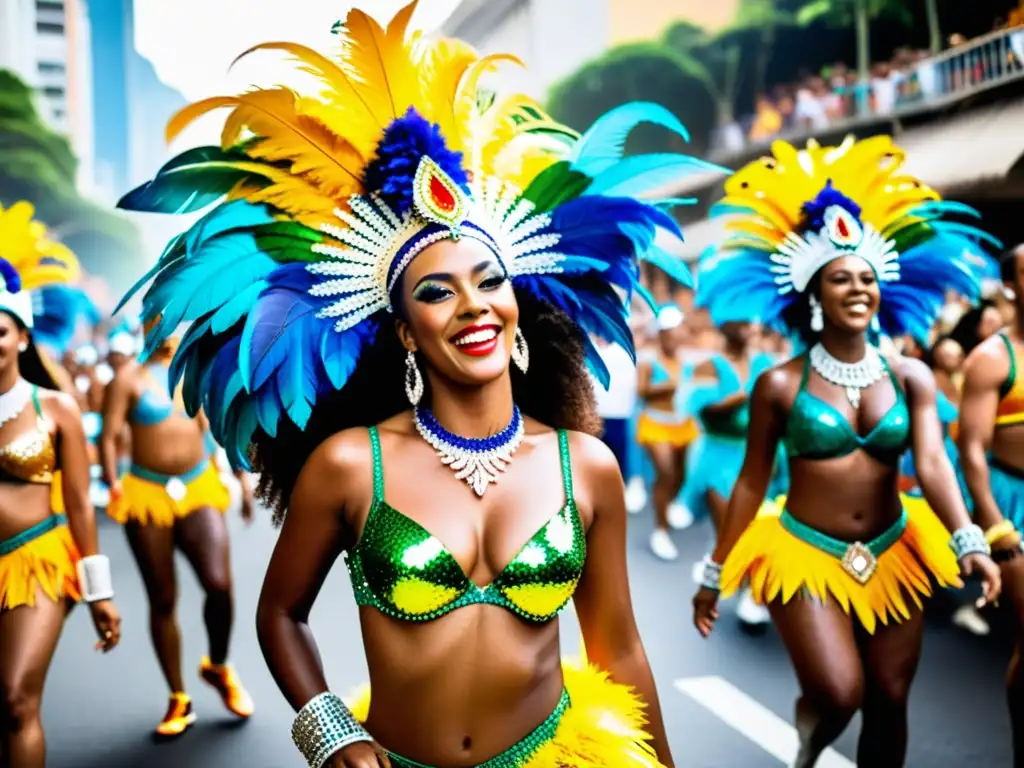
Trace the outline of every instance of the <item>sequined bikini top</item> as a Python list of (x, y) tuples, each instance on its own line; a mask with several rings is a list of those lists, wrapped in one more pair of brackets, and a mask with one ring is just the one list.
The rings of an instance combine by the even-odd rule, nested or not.
[(798, 393), (787, 420), (784, 442), (789, 456), (813, 460), (821, 460), (843, 457), (857, 450), (863, 450), (881, 463), (895, 464), (907, 448), (910, 437), (910, 418), (903, 391), (886, 361), (885, 366), (896, 392), (896, 402), (868, 434), (862, 437), (839, 410), (806, 389), (810, 368), (809, 359), (806, 359)]
[(36, 423), (34, 427), (9, 442), (0, 448), (0, 482), (13, 482), (47, 484), (51, 483), (56, 469), (56, 450), (51, 436), (49, 422), (43, 414), (38, 395), (38, 389), (33, 386), (32, 401), (36, 416)]
[(1000, 389), (1000, 400), (998, 405), (995, 426), (997, 427), (1014, 425), (1024, 422), (1024, 377), (1017, 376), (1016, 355), (1013, 345), (1006, 332), (1000, 332), (1000, 336), (1005, 344), (1009, 355), (1010, 365), (1009, 373), (1006, 380)]
[(175, 406), (168, 394), (168, 372), (166, 367), (157, 365), (146, 366), (146, 372), (153, 380), (159, 392), (148, 388), (144, 390), (131, 410), (128, 417), (130, 422), (138, 426), (152, 426), (160, 423), (169, 418), (175, 411)]
[(574, 500), (567, 433), (558, 431), (561, 467), (566, 501), (564, 506), (531, 537), (506, 567), (488, 585), (481, 587), (473, 583), (444, 544), (418, 523), (387, 504), (384, 498), (384, 484), (379, 436), (375, 427), (369, 428), (373, 462), (373, 499), (360, 541), (344, 556), (358, 605), (374, 607), (389, 616), (406, 621), (430, 621), (462, 607), (477, 604), (490, 604), (502, 607), (531, 622), (542, 623), (553, 619), (572, 597), (583, 571), (586, 553), (585, 531)]

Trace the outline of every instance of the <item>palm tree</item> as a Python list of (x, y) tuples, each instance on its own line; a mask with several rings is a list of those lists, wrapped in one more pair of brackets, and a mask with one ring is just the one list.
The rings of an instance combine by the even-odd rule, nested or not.
[(796, 19), (794, 14), (779, 8), (779, 0), (742, 0), (732, 24), (718, 35), (720, 39), (726, 37), (756, 34), (758, 38), (758, 51), (752, 74), (755, 94), (765, 93), (767, 86), (767, 71), (773, 54), (778, 28), (795, 25)]
[(796, 19), (799, 24), (806, 26), (823, 19), (833, 24), (845, 27), (852, 23), (855, 29), (857, 45), (857, 63), (858, 81), (857, 96), (858, 114), (865, 115), (869, 113), (870, 107), (868, 96), (869, 90), (868, 86), (870, 62), (870, 21), (881, 16), (892, 16), (908, 25), (913, 22), (913, 16), (907, 6), (907, 0), (811, 0), (797, 12)]
[(937, 54), (941, 52), (943, 46), (941, 30), (939, 21), (938, 4), (938, 0), (925, 0), (927, 20), (929, 30), (930, 50), (932, 54)]

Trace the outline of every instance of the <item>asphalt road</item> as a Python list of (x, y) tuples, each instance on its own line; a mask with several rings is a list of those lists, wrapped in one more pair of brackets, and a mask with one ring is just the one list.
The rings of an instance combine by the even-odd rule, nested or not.
[[(258, 592), (275, 534), (266, 515), (250, 529), (232, 518), (238, 618), (231, 657), (256, 700), (257, 712), (248, 724), (239, 726), (222, 709), (216, 695), (197, 679), (196, 668), (205, 649), (200, 592), (185, 562), (180, 563), (181, 617), (188, 679), (199, 721), (181, 740), (154, 746), (149, 735), (166, 708), (166, 692), (149, 644), (143, 589), (120, 530), (105, 519), (101, 527), (102, 548), (112, 558), (119, 605), (124, 619), (124, 639), (118, 651), (104, 658), (93, 651), (94, 636), (86, 610), (76, 610), (69, 620), (49, 676), (44, 705), (51, 768), (298, 768), (303, 764), (288, 737), (292, 714), (268, 673), (257, 644), (253, 620)], [(683, 556), (671, 565), (656, 561), (646, 548), (650, 517), (642, 515), (632, 519), (629, 545), (633, 595), (640, 628), (654, 669), (677, 765), (695, 768), (780, 768), (795, 748), (795, 734), (789, 724), (797, 685), (775, 632), (751, 637), (742, 632), (728, 607), (711, 641), (701, 641), (690, 624), (690, 566), (700, 556), (707, 534), (700, 528), (675, 534)], [(1009, 721), (1003, 706), (1002, 679), (1009, 650), (1004, 635), (976, 638), (953, 626), (937, 610), (926, 637), (924, 657), (912, 694), (910, 768), (934, 768), (975, 765), (997, 768), (1011, 765)], [(366, 679), (353, 599), (340, 561), (320, 597), (312, 621), (333, 689), (343, 692)], [(857, 727), (856, 721), (819, 768), (852, 768)], [(566, 652), (574, 650), (577, 629), (570, 611), (563, 620)]]

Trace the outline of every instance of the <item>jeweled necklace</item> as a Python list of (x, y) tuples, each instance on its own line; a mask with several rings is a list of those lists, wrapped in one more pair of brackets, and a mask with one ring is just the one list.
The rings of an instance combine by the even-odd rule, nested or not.
[(864, 357), (856, 363), (847, 363), (839, 360), (830, 354), (820, 342), (810, 349), (809, 357), (811, 366), (822, 378), (831, 383), (845, 388), (847, 398), (854, 408), (859, 408), (862, 390), (869, 387), (881, 379), (886, 371), (884, 361), (875, 347), (868, 345)]
[(501, 432), (486, 438), (467, 438), (453, 434), (440, 425), (427, 407), (417, 406), (414, 412), (415, 426), (422, 438), (436, 450), (443, 464), (448, 465), (456, 474), (456, 478), (465, 481), (477, 495), (482, 497), (489, 485), (496, 482), (524, 438), (524, 423), (519, 409), (515, 405), (510, 423)]
[(16, 417), (23, 411), (31, 397), (32, 391), (32, 385), (23, 378), (19, 378), (15, 384), (6, 393), (0, 394), (0, 427)]

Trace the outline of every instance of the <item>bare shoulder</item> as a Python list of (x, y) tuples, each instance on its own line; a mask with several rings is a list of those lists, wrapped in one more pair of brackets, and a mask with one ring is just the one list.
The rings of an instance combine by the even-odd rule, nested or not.
[(344, 484), (370, 472), (372, 468), (372, 448), (368, 429), (356, 427), (336, 433), (325, 440), (312, 452), (303, 469), (303, 473), (312, 473), (317, 477), (329, 477)]
[(767, 403), (778, 405), (788, 402), (794, 397), (802, 378), (805, 363), (801, 357), (795, 357), (772, 366), (761, 373), (756, 380), (754, 390), (754, 399)]
[(614, 498), (623, 499), (623, 480), (617, 459), (609, 447), (601, 440), (593, 435), (576, 431), (567, 431), (568, 445), (573, 476), (578, 480), (573, 484), (578, 488), (577, 497), (586, 495), (586, 504), (592, 508), (599, 506), (598, 501)]
[(886, 358), (891, 370), (902, 383), (906, 391), (911, 397), (915, 396), (931, 398), (935, 396), (936, 386), (934, 375), (930, 368), (922, 361), (915, 358), (898, 355), (894, 355)]
[(1002, 383), (1010, 374), (1010, 357), (1005, 339), (999, 333), (990, 337), (977, 346), (967, 357), (964, 363), (964, 375), (966, 380), (975, 385), (996, 385)]
[(58, 423), (65, 423), (67, 419), (81, 420), (81, 410), (73, 396), (61, 391), (39, 388), (37, 392), (41, 408)]
[(693, 377), (701, 379), (718, 379), (718, 373), (711, 356), (696, 365), (693, 369)]

